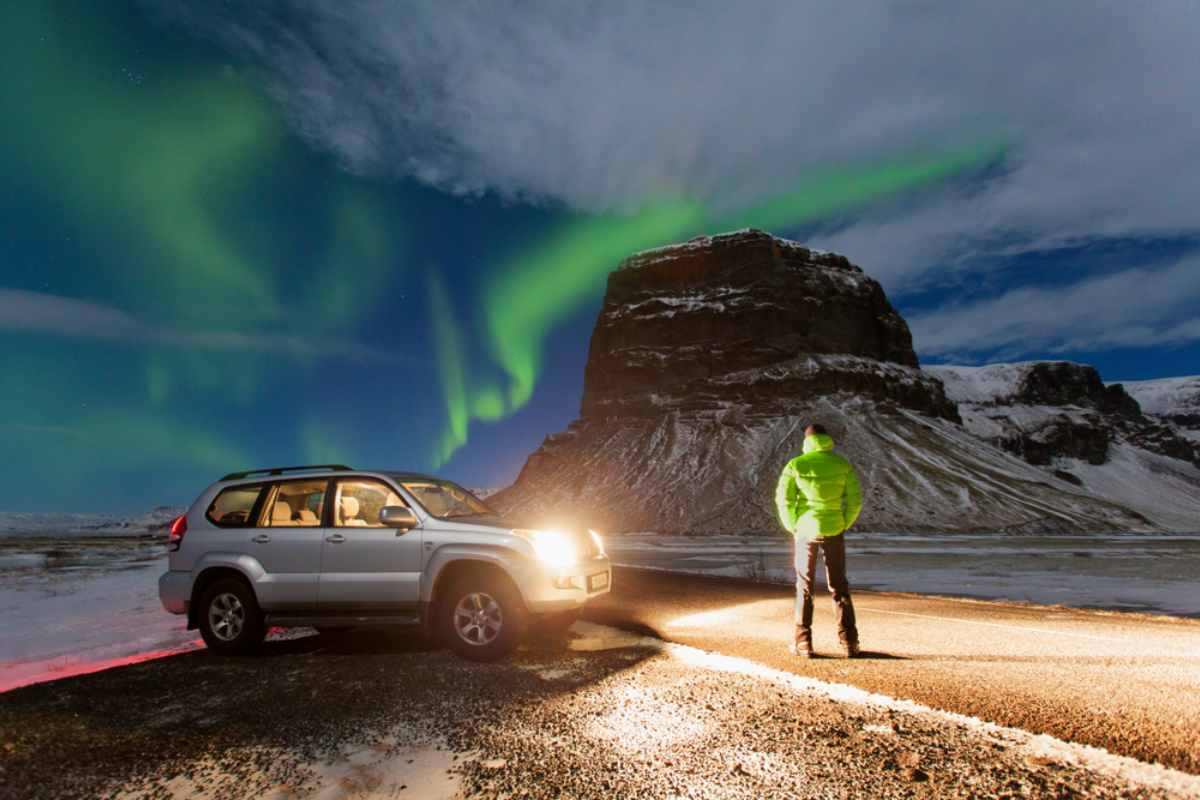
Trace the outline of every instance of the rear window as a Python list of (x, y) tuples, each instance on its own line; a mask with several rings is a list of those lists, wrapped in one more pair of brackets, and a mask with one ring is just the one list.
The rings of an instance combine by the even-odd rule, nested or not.
[(323, 478), (314, 480), (296, 480), (281, 482), (274, 485), (274, 490), (267, 500), (267, 506), (258, 525), (265, 527), (320, 527), (323, 518), (324, 500), (328, 480)]
[(228, 528), (253, 527), (252, 514), (253, 510), (263, 489), (260, 485), (228, 487), (218, 494), (208, 509), (206, 515), (210, 522), (218, 526)]

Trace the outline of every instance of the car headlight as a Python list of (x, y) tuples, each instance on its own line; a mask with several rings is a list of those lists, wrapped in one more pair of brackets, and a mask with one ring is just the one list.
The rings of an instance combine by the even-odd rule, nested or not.
[(531, 544), (538, 559), (552, 567), (566, 567), (579, 561), (580, 553), (574, 538), (565, 532), (553, 530), (513, 530), (514, 533), (527, 539)]
[(601, 536), (597, 531), (588, 528), (588, 532), (597, 550), (599, 555), (604, 556), (606, 553), (603, 540)]

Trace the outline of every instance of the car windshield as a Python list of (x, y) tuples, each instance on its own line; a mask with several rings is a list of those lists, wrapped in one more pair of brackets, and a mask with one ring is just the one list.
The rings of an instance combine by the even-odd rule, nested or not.
[(450, 481), (427, 479), (401, 480), (401, 484), (433, 516), (444, 519), (463, 517), (491, 516), (497, 513), (466, 490)]

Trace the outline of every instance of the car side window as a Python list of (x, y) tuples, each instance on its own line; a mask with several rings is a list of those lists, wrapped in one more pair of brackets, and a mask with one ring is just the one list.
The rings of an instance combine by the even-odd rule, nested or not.
[(219, 527), (228, 528), (253, 527), (252, 514), (256, 503), (263, 489), (262, 485), (229, 487), (219, 492), (210, 505), (206, 512), (208, 520)]
[(274, 484), (271, 488), (259, 520), (259, 527), (317, 527), (321, 525), (327, 481), (322, 480), (287, 481)]
[(334, 527), (356, 527), (379, 528), (386, 527), (379, 522), (380, 510), (386, 506), (395, 506), (408, 507), (407, 503), (389, 486), (377, 480), (344, 480), (337, 483), (337, 499), (334, 508)]

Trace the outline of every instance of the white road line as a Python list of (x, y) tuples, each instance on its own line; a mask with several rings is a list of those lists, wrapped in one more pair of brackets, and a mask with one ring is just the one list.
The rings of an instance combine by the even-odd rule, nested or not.
[(985, 721), (975, 717), (933, 708), (916, 702), (867, 691), (850, 685), (825, 681), (775, 669), (741, 657), (727, 656), (686, 645), (660, 642), (658, 647), (675, 658), (695, 666), (769, 680), (799, 693), (822, 696), (837, 701), (888, 708), (903, 712), (932, 717), (956, 725), (962, 725), (985, 737), (1000, 740), (1033, 756), (1046, 757), (1063, 764), (1103, 774), (1122, 780), (1135, 787), (1147, 787), (1184, 797), (1200, 797), (1200, 776), (1118, 755), (1103, 749)]

